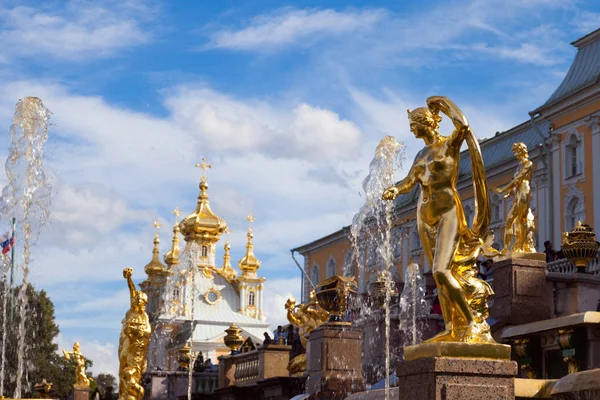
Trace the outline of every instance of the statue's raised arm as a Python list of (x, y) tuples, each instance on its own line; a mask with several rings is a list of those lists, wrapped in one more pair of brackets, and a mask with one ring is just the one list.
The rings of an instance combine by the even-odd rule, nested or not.
[(127, 281), (128, 286), (130, 291), (130, 301), (132, 305), (134, 300), (136, 296), (137, 291), (135, 287), (135, 285), (131, 278), (133, 272), (132, 268), (125, 268), (123, 271), (123, 276)]

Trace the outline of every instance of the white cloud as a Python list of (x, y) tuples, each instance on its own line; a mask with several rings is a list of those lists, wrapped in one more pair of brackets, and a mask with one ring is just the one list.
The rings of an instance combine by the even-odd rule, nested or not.
[(321, 10), (313, 9), (285, 9), (272, 13), (255, 17), (248, 27), (236, 31), (228, 30), (217, 31), (212, 35), (209, 47), (259, 51), (271, 50), (293, 44), (297, 44), (317, 36), (336, 35), (364, 30), (370, 28), (384, 17), (386, 13), (381, 10), (349, 10), (340, 12), (330, 9)]
[(102, 6), (93, 2), (71, 1), (59, 9), (49, 9), (45, 7), (35, 7), (20, 6), (12, 8), (0, 8), (0, 40), (3, 44), (2, 52), (4, 57), (19, 56), (50, 56), (60, 59), (83, 61), (112, 55), (119, 50), (148, 41), (148, 34), (142, 30), (140, 23), (142, 19), (150, 14), (149, 8), (137, 4), (133, 1), (115, 2)]
[(356, 155), (361, 134), (359, 129), (354, 123), (340, 118), (338, 114), (328, 110), (301, 103), (293, 106), (279, 106), (254, 99), (244, 100), (235, 99), (208, 89), (191, 89), (182, 87), (166, 99), (166, 103), (172, 113), (175, 123), (192, 134), (206, 146), (213, 150), (221, 152), (234, 151), (238, 153), (247, 152), (259, 152), (275, 157), (298, 158), (313, 161), (325, 158), (350, 158)]

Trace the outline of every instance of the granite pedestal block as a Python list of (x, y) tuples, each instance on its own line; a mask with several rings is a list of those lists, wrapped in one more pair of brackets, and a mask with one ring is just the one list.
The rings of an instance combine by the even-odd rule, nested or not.
[(402, 363), (397, 367), (397, 375), (399, 379), (398, 389), (401, 400), (514, 400), (514, 379), (517, 373), (517, 364), (513, 361), (471, 358), (431, 357), (433, 358), (422, 358)]
[(73, 400), (89, 400), (90, 396), (90, 391), (89, 387), (79, 386), (74, 386), (74, 393)]
[(306, 384), (306, 392), (313, 394), (310, 399), (345, 399), (348, 394), (364, 390), (364, 381), (362, 375), (362, 330), (346, 326), (325, 324), (311, 332), (307, 350), (308, 369), (308, 378)]
[(518, 325), (553, 318), (553, 301), (552, 284), (546, 280), (546, 260), (541, 260), (522, 258), (499, 259), (492, 264), (493, 278), (493, 289), (495, 293), (493, 297), (493, 303), (490, 308), (490, 316), (505, 325)]

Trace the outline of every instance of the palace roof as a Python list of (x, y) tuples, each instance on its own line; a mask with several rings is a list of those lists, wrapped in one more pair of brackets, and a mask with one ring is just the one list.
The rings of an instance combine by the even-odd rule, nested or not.
[(576, 56), (567, 74), (561, 84), (544, 104), (534, 111), (536, 112), (555, 104), (569, 96), (581, 90), (600, 82), (600, 29), (598, 29), (571, 43), (571, 44), (578, 49)]

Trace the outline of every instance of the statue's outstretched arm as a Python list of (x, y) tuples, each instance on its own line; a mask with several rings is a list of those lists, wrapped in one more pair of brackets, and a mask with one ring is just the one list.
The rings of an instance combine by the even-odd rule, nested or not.
[(528, 161), (519, 171), (512, 181), (505, 186), (493, 190), (498, 194), (507, 193), (511, 190), (517, 185), (523, 181), (531, 168), (532, 164), (533, 165), (531, 161)]
[(136, 290), (135, 286), (131, 278), (133, 272), (131, 268), (125, 268), (123, 271), (123, 275), (126, 280), (127, 280), (128, 286), (130, 290), (130, 301), (134, 301), (133, 300), (135, 296)]
[(399, 194), (404, 194), (410, 192), (415, 186), (419, 182), (419, 178), (423, 172), (424, 168), (421, 162), (420, 152), (416, 157), (414, 162), (407, 176), (402, 180), (395, 185), (385, 190), (382, 197), (385, 200), (392, 200), (396, 198)]

